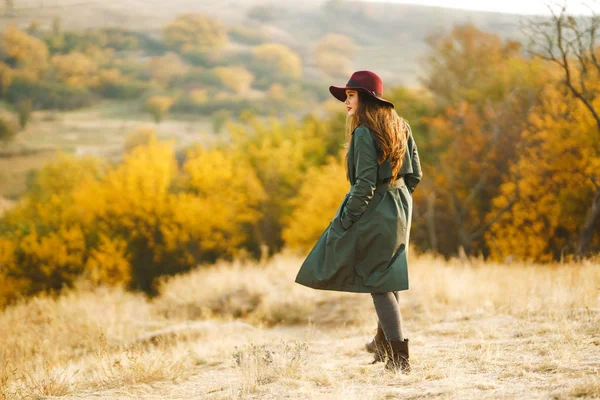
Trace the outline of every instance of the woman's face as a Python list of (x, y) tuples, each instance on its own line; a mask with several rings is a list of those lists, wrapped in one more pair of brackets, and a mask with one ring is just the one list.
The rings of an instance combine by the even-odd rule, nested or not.
[(347, 108), (347, 115), (350, 116), (354, 115), (358, 105), (358, 93), (356, 90), (346, 89), (346, 93), (347, 97), (344, 103), (346, 104)]

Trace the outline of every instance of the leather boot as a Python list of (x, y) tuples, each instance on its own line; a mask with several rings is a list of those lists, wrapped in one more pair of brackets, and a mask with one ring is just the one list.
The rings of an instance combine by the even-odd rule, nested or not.
[(374, 359), (372, 363), (382, 362), (385, 361), (388, 351), (389, 346), (385, 337), (383, 329), (379, 325), (375, 336), (371, 342), (365, 342), (365, 348), (367, 352), (374, 354)]
[(409, 360), (409, 351), (408, 347), (409, 339), (389, 341), (389, 347), (391, 354), (387, 359), (385, 367), (386, 370), (394, 371), (394, 372), (398, 371), (403, 373), (407, 373), (411, 371)]

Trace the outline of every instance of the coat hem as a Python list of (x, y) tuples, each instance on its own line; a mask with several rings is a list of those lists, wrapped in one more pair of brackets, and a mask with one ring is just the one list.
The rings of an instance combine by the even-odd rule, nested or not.
[(327, 285), (322, 285), (305, 283), (297, 280), (294, 282), (303, 286), (318, 290), (329, 291), (345, 292), (354, 293), (382, 293), (398, 291), (404, 291), (409, 289), (409, 286), (396, 287), (392, 286), (388, 289), (389, 288), (379, 288), (375, 289), (350, 287), (338, 287)]

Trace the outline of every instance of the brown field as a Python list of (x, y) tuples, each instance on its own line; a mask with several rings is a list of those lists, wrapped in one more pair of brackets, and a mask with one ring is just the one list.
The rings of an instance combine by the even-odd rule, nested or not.
[(518, 264), (502, 265), (443, 260), (424, 255), (412, 258), (410, 266), (411, 288), (401, 294), (404, 334), (410, 338), (413, 371), (409, 376), (383, 372), (382, 364), (371, 365), (369, 355), (362, 350), (363, 343), (373, 335), (376, 321), (370, 295), (315, 291), (292, 282), (303, 258), (282, 254), (266, 264), (228, 263), (201, 268), (165, 282), (160, 296), (152, 300), (113, 287), (92, 288), (83, 282), (57, 299), (39, 297), (6, 309), (0, 315), (0, 399), (251, 399), (351, 399), (432, 398), (481, 399), (539, 399), (600, 398), (600, 265), (596, 263), (544, 266)]

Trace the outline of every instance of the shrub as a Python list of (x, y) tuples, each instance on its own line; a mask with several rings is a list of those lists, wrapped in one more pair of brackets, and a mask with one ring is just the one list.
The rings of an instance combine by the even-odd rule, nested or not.
[(227, 32), (225, 27), (219, 20), (200, 13), (188, 13), (179, 16), (164, 28), (164, 40), (166, 44), (184, 54), (191, 53), (204, 52), (224, 45), (227, 41)]
[(170, 109), (174, 102), (172, 98), (167, 96), (154, 96), (149, 98), (145, 104), (145, 108), (153, 117), (156, 123), (160, 123), (163, 117), (169, 109)]
[(75, 88), (59, 83), (43, 81), (33, 81), (26, 78), (19, 77), (14, 80), (7, 91), (6, 97), (9, 102), (15, 104), (23, 98), (27, 98), (31, 99), (33, 109), (49, 109), (70, 110), (85, 107), (91, 105), (93, 98), (89, 90), (82, 88)]
[(152, 142), (156, 141), (156, 133), (154, 129), (140, 128), (135, 131), (128, 136), (125, 141), (124, 148), (125, 153), (128, 153), (139, 146), (147, 146)]
[(25, 128), (30, 118), (32, 109), (32, 103), (31, 99), (22, 99), (17, 102), (15, 108), (19, 118), (19, 124), (22, 130)]
[(16, 135), (17, 131), (16, 129), (11, 122), (2, 118), (0, 118), (0, 142), (7, 142), (11, 140)]

